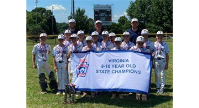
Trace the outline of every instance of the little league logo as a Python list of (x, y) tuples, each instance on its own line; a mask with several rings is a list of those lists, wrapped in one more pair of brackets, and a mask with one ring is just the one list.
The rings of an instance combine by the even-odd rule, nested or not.
[(77, 65), (77, 70), (75, 71), (79, 74), (76, 75), (79, 77), (85, 77), (89, 64), (87, 64), (87, 60), (85, 59), (80, 59), (79, 61), (79, 65)]

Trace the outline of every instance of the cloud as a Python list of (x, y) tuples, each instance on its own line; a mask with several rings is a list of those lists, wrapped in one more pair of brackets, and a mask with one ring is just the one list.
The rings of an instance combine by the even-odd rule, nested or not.
[(127, 12), (124, 12), (124, 13), (120, 15), (120, 17), (123, 16), (127, 17)]
[(51, 6), (46, 6), (47, 11), (48, 10), (52, 10), (52, 6), (53, 6), (53, 11), (66, 11), (66, 8), (61, 5), (56, 4), (52, 4)]

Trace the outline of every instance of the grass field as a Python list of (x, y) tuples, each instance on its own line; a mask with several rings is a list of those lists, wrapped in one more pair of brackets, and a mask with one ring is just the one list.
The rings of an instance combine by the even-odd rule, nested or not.
[[(49, 91), (48, 93), (43, 95), (38, 93), (40, 92), (39, 81), (38, 77), (37, 70), (32, 68), (32, 63), (31, 56), (32, 58), (31, 52), (33, 47), (33, 43), (31, 40), (27, 40), (26, 53), (26, 71), (27, 69), (26, 78), (27, 76), (26, 83), (26, 88), (27, 86), (26, 93), (26, 103), (28, 108), (66, 108), (70, 107), (75, 108), (108, 108), (129, 107), (127, 108), (136, 107), (145, 107), (166, 108), (172, 108), (173, 106), (173, 39), (171, 38), (172, 39), (166, 40), (164, 40), (168, 43), (170, 51), (169, 56), (169, 68), (166, 72), (166, 86), (165, 93), (161, 95), (156, 93), (154, 74), (154, 69), (152, 73), (151, 84), (152, 88), (148, 97), (148, 100), (145, 102), (141, 101), (137, 101), (135, 98), (135, 94), (131, 95), (124, 95), (124, 100), (120, 100), (117, 96), (117, 98), (113, 100), (110, 99), (111, 95), (103, 95), (99, 97), (91, 99), (89, 98), (85, 98), (83, 99), (79, 97), (76, 98), (76, 104), (74, 105), (67, 104), (62, 104), (64, 100), (64, 96), (60, 95), (58, 96), (51, 92), (50, 88), (46, 89)], [(55, 43), (55, 39), (50, 39), (46, 42), (51, 45), (52, 49), (56, 44)], [(50, 58), (49, 62), (51, 69), (53, 69), (52, 58), (51, 54), (49, 58)], [(150, 40), (154, 41), (156, 39), (154, 38), (150, 38)], [(56, 43), (58, 43), (57, 40)]]

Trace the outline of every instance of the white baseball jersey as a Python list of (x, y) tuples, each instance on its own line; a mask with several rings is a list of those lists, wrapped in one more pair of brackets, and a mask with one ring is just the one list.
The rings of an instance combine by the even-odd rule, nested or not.
[(134, 46), (129, 49), (129, 50), (133, 51), (142, 52), (148, 52), (149, 54), (150, 50), (145, 48), (146, 47), (139, 48), (136, 46)]
[(64, 45), (68, 47), (71, 43), (72, 45), (72, 41), (67, 41), (66, 39), (63, 43)]
[(129, 50), (132, 46), (136, 46), (135, 45), (134, 43), (129, 41), (127, 44), (124, 40), (121, 45), (121, 48), (122, 46), (125, 50)]
[(46, 43), (43, 47), (41, 44), (42, 43), (37, 43), (39, 44), (34, 45), (32, 52), (32, 54), (35, 54), (36, 58), (36, 62), (38, 63), (39, 62), (48, 61), (48, 52), (52, 51), (51, 50), (51, 46), (47, 44)]
[(110, 50), (115, 47), (114, 46), (112, 43), (113, 42), (108, 41), (106, 42), (102, 41), (101, 44), (100, 48), (102, 49), (100, 50)]
[(82, 52), (83, 45), (81, 44), (76, 44), (75, 46), (72, 44), (68, 46), (69, 50), (69, 51), (76, 52)]
[(54, 55), (56, 62), (62, 61), (67, 62), (67, 55), (69, 51), (68, 52), (68, 47), (65, 45), (62, 46), (62, 47), (58, 45), (57, 45), (53, 48), (52, 55), (53, 57)]
[[(97, 51), (96, 47), (94, 47), (92, 46), (90, 50), (93, 51)], [(87, 46), (84, 46), (82, 49), (82, 51), (87, 51)]]
[(96, 43), (92, 43), (92, 47), (94, 47), (97, 51), (101, 51), (101, 47), (100, 49), (101, 43), (99, 42), (98, 41), (96, 45)]
[(77, 44), (83, 45), (83, 47), (87, 45), (86, 41), (82, 40), (84, 41), (79, 41), (78, 39)]
[(144, 43), (144, 45), (143, 46), (147, 48), (145, 49), (149, 49), (151, 52), (155, 50), (154, 44), (148, 40)]
[(119, 48), (119, 49), (115, 47), (110, 50), (126, 50), (122, 47)]
[(154, 41), (155, 53), (155, 58), (166, 58), (166, 53), (169, 53), (169, 48), (167, 44), (167, 42), (166, 44), (163, 40), (162, 43), (160, 43), (156, 41), (155, 43)]

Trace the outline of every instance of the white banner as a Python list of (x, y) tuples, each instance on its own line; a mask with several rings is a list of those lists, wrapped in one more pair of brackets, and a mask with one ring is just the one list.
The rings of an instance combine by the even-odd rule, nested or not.
[(73, 53), (71, 57), (72, 57), (71, 62), (72, 67), (73, 79), (72, 84), (73, 82), (76, 86), (76, 90), (79, 91), (110, 91), (131, 92), (135, 92), (139, 93), (148, 94), (150, 85), (151, 74), (152, 64), (152, 58), (150, 53), (144, 53), (128, 51), (107, 51), (105, 52), (97, 52), (77, 53)]

